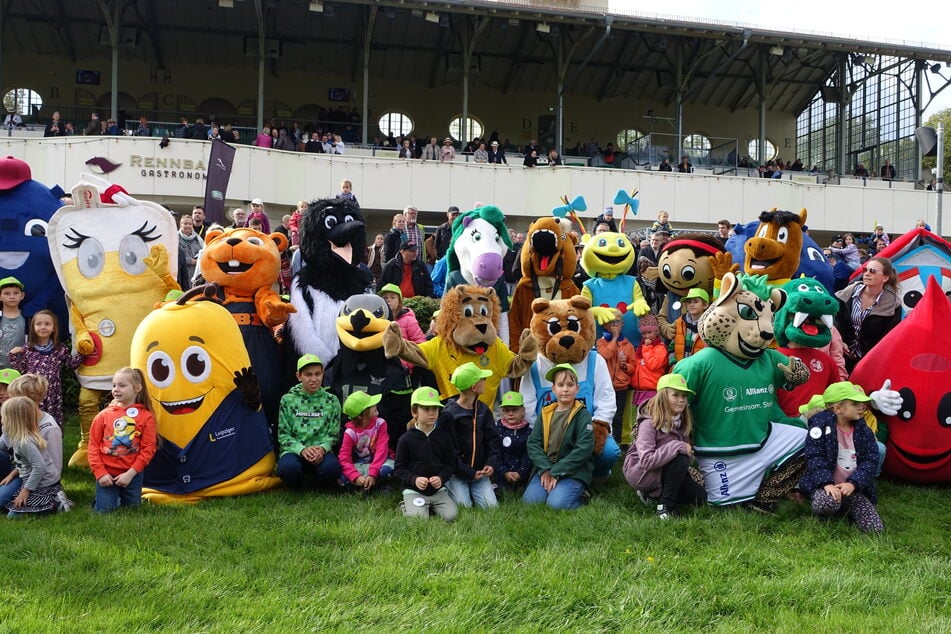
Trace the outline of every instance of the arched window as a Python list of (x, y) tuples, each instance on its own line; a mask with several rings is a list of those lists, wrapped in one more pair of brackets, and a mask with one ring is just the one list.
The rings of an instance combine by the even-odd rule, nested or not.
[(465, 143), (477, 137), (481, 138), (483, 133), (483, 123), (470, 114), (467, 121), (467, 131), (462, 135), (462, 119), (461, 115), (454, 117), (449, 123), (449, 134), (455, 140)]
[(413, 122), (408, 115), (398, 112), (386, 112), (380, 118), (378, 124), (381, 133), (385, 136), (392, 134), (395, 137), (402, 135), (405, 136), (411, 133), (413, 129)]
[(617, 135), (615, 145), (618, 149), (629, 154), (635, 155), (639, 155), (646, 152), (648, 144), (648, 137), (643, 131), (633, 128), (620, 131)]
[(3, 104), (6, 112), (15, 112), (20, 115), (25, 115), (34, 116), (42, 107), (43, 101), (40, 95), (32, 89), (24, 88), (14, 88), (3, 95)]
[(683, 144), (683, 151), (690, 157), (692, 162), (696, 164), (703, 164), (708, 159), (711, 146), (710, 140), (702, 134), (698, 133), (694, 133), (684, 137)]
[[(749, 141), (748, 148), (749, 156), (752, 161), (759, 162), (759, 139)], [(774, 160), (777, 156), (777, 150), (775, 145), (768, 139), (766, 139), (765, 144), (766, 150), (765, 161)]]

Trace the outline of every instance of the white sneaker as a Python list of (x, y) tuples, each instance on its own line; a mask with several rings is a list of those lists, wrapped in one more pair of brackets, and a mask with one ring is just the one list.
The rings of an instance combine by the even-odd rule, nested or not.
[(66, 495), (64, 490), (59, 490), (56, 495), (56, 499), (58, 504), (57, 508), (58, 512), (68, 512), (76, 505)]
[(636, 490), (636, 494), (638, 498), (644, 505), (649, 507), (654, 505), (653, 504), (657, 501), (649, 496), (645, 492), (640, 490)]

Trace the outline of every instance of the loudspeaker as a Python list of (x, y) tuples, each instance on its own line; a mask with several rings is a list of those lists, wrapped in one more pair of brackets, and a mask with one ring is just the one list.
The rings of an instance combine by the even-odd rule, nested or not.
[(937, 136), (936, 131), (933, 127), (923, 126), (915, 129), (915, 134), (917, 138), (924, 157), (937, 156)]

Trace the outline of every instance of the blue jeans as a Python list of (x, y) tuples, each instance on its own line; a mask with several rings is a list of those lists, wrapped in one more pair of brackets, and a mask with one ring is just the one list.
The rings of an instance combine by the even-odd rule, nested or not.
[(455, 503), (459, 506), (472, 507), (473, 503), (480, 508), (489, 508), (499, 506), (490, 478), (486, 477), (476, 480), (466, 481), (454, 475), (446, 484), (449, 493)]
[(333, 452), (328, 452), (320, 463), (315, 466), (297, 454), (287, 453), (280, 457), (277, 464), (276, 473), (289, 488), (299, 488), (304, 484), (305, 473), (312, 473), (315, 485), (330, 485), (337, 484), (342, 472), (337, 456)]
[(592, 477), (597, 478), (606, 478), (611, 475), (612, 468), (620, 455), (621, 451), (619, 446), (612, 436), (608, 436), (601, 454), (594, 457), (594, 468)]
[(10, 482), (4, 485), (0, 485), (0, 509), (4, 509), (16, 496), (19, 492), (22, 484), (22, 480), (20, 477), (16, 477)]
[(94, 503), (94, 510), (99, 513), (105, 513), (113, 511), (122, 506), (141, 506), (141, 496), (144, 474), (139, 472), (131, 481), (127, 487), (121, 487), (114, 485), (106, 487), (96, 483), (96, 491)]
[(571, 478), (559, 479), (551, 492), (547, 492), (541, 484), (540, 479), (540, 474), (536, 473), (529, 482), (521, 500), (528, 504), (537, 504), (546, 503), (549, 507), (559, 510), (571, 510), (582, 506), (582, 495), (587, 487), (582, 481)]

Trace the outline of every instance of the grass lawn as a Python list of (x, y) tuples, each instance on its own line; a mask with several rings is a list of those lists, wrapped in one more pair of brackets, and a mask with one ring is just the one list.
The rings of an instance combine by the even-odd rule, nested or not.
[[(685, 519), (663, 523), (639, 502), (618, 472), (590, 505), (576, 512), (556, 512), (506, 499), (495, 511), (462, 510), (456, 523), (408, 521), (395, 509), (399, 494), (370, 497), (280, 491), (245, 497), (209, 501), (194, 507), (151, 507), (99, 517), (90, 510), (94, 481), (87, 472), (66, 470), (63, 483), (77, 506), (70, 514), (0, 524), (6, 582), (0, 603), (0, 632), (171, 632), (442, 631), (465, 632), (610, 631), (951, 632), (951, 490), (881, 483), (879, 507), (887, 532), (866, 537), (844, 522), (818, 522), (803, 508), (785, 502), (777, 517), (706, 508)], [(75, 427), (67, 430), (67, 457), (75, 443)]]

